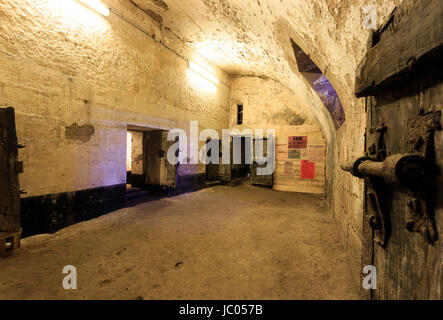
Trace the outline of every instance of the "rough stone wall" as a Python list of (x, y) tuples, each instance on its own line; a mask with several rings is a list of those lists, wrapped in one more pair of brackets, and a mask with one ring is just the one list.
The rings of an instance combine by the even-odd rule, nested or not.
[[(323, 1), (316, 1), (296, 2), (303, 7), (299, 14), (292, 10), (288, 16), (282, 15), (278, 24), (280, 43), (285, 53), (286, 60), (290, 69), (297, 75), (297, 71), (291, 49), (285, 41), (289, 37), (295, 41), (309, 56), (327, 77), (335, 89), (342, 103), (346, 117), (345, 124), (335, 132), (331, 133), (332, 138), (328, 148), (333, 149), (333, 156), (328, 155), (328, 161), (334, 161), (333, 170), (328, 173), (328, 191), (329, 197), (332, 201), (332, 211), (343, 238), (351, 263), (352, 269), (356, 284), (360, 289), (361, 261), (366, 259), (362, 255), (362, 238), (364, 203), (364, 186), (363, 182), (340, 169), (340, 162), (362, 156), (364, 152), (364, 133), (366, 125), (366, 115), (364, 99), (356, 99), (354, 94), (355, 78), (357, 73), (358, 65), (366, 53), (371, 31), (364, 28), (363, 23), (365, 16), (363, 8), (371, 4), (376, 10), (378, 26), (383, 23), (395, 7), (402, 0), (342, 1), (331, 0)], [(323, 119), (327, 118), (324, 114), (317, 117), (324, 130), (329, 130), (327, 124)], [(324, 113), (316, 104), (311, 104), (315, 113)], [(284, 76), (280, 80), (285, 83)]]
[[(21, 187), (27, 191), (27, 197), (48, 194), (67, 192), (126, 183), (126, 136), (128, 124), (146, 127), (165, 129), (180, 128), (189, 130), (189, 120), (198, 120), (201, 128), (221, 129), (228, 127), (229, 109), (229, 87), (219, 83), (215, 92), (209, 92), (189, 76), (188, 63), (182, 56), (204, 62), (188, 47), (144, 13), (126, 1), (105, 1), (112, 7), (150, 33), (153, 39), (113, 14), (105, 18), (83, 7), (73, 0), (4, 0), (0, 4), (0, 106), (13, 106), (16, 110), (17, 131), (20, 143), (27, 146), (19, 153), (26, 172), (21, 177)], [(228, 76), (213, 66), (218, 78), (225, 84), (229, 80)], [(203, 173), (204, 166), (195, 166), (188, 173)], [(159, 41), (179, 53), (174, 53), (163, 46)]]
[[(377, 17), (377, 26), (381, 25), (386, 19), (400, 0), (385, 1), (375, 0), (366, 2), (358, 1), (341, 1), (329, 0), (326, 5), (335, 25), (329, 34), (334, 36), (322, 45), (321, 50), (325, 56), (319, 59), (326, 62), (326, 68), (329, 78), (338, 92), (346, 114), (346, 122), (336, 133), (336, 146), (334, 176), (334, 186), (332, 211), (343, 238), (350, 259), (352, 271), (357, 285), (361, 289), (360, 277), (362, 270), (362, 261), (369, 261), (362, 249), (363, 234), (364, 190), (364, 184), (362, 180), (356, 178), (340, 169), (340, 163), (363, 156), (365, 148), (365, 142), (366, 112), (364, 99), (356, 99), (354, 95), (355, 78), (358, 71), (358, 65), (365, 55), (370, 37), (370, 30), (365, 30), (362, 26), (365, 16), (361, 9), (371, 4), (376, 9)], [(331, 41), (336, 42), (334, 53)]]
[(126, 162), (126, 171), (129, 172), (132, 170), (132, 135), (129, 131), (127, 134), (127, 143)]
[[(227, 90), (220, 86), (216, 97), (209, 97), (188, 86), (182, 86), (186, 63), (176, 56), (165, 52), (163, 47), (114, 17), (99, 21), (95, 15), (84, 20), (61, 9), (60, 1), (14, 0), (0, 3), (0, 105), (12, 104), (18, 108), (18, 135), (29, 146), (23, 154), (27, 171), (22, 179), (28, 189), (31, 180), (35, 182), (31, 189), (35, 194), (46, 193), (65, 185), (75, 185), (77, 189), (91, 186), (96, 180), (99, 185), (111, 183), (99, 177), (111, 177), (112, 183), (123, 180), (123, 172), (117, 172), (111, 159), (123, 151), (118, 146), (125, 141), (123, 126), (129, 122), (165, 127), (186, 126), (177, 119), (191, 119), (198, 112), (202, 127), (217, 127), (228, 110), (229, 100)], [(146, 0), (118, 1), (105, 1), (133, 18), (159, 40), (185, 53), (184, 42), (225, 70), (233, 74), (248, 74), (276, 79), (293, 91), (301, 105), (312, 110), (323, 132), (328, 147), (327, 160), (331, 165), (327, 173), (329, 199), (334, 200), (333, 211), (350, 253), (357, 280), (359, 275), (361, 244), (360, 235), (363, 201), (363, 183), (340, 170), (338, 162), (363, 155), (364, 102), (353, 97), (354, 83), (358, 64), (365, 54), (370, 31), (363, 28), (364, 7), (371, 4), (376, 8), (378, 24), (382, 23), (401, 0), (294, 0), (290, 1), (222, 0), (164, 0), (165, 5), (156, 5), (159, 1)], [(310, 57), (332, 83), (342, 103), (346, 116), (346, 123), (336, 133), (330, 116), (320, 99), (298, 71), (291, 42), (292, 38)], [(82, 119), (93, 119), (95, 131), (88, 143), (66, 140), (64, 127), (76, 124), (81, 127), (90, 123), (82, 123)], [(95, 169), (83, 172), (77, 177), (73, 172), (82, 172), (82, 163), (91, 163), (101, 159), (101, 170), (109, 170), (109, 175), (95, 175)], [(68, 165), (67, 158), (77, 160), (77, 168)], [(135, 3), (145, 10), (154, 20), (130, 3)], [(103, 148), (102, 143), (111, 140), (113, 144)], [(36, 168), (53, 167), (57, 169), (44, 171)], [(180, 38), (168, 37), (169, 30)], [(66, 109), (73, 115), (66, 120)], [(40, 152), (45, 153), (37, 158), (31, 156)], [(83, 175), (92, 176), (87, 183)], [(69, 172), (65, 178), (60, 172)], [(34, 104), (33, 108), (28, 106), (30, 101)], [(52, 148), (58, 144), (63, 148)]]
[(133, 131), (131, 131), (132, 141), (131, 146), (132, 144), (131, 157), (132, 161), (131, 162), (131, 174), (142, 175), (144, 174), (143, 151), (143, 132)]
[[(352, 263), (354, 273), (359, 283), (361, 252), (361, 236), (363, 204), (363, 183), (340, 170), (340, 161), (349, 159), (363, 155), (365, 118), (364, 101), (356, 99), (354, 95), (355, 78), (358, 65), (365, 55), (371, 31), (364, 28), (363, 23), (365, 16), (363, 8), (372, 4), (376, 10), (378, 26), (384, 22), (392, 11), (402, 0), (293, 0), (289, 1), (223, 0), (195, 0), (191, 1), (165, 0), (168, 9), (155, 6), (151, 0), (133, 0), (139, 4), (162, 16), (162, 25), (169, 28), (220, 67), (232, 74), (263, 76), (274, 79), (285, 85), (293, 91), (301, 105), (312, 110), (319, 123), (327, 144), (327, 160), (330, 164), (327, 171), (327, 192), (333, 208), (333, 213), (342, 232)], [(291, 43), (291, 39), (304, 50), (327, 77), (334, 87), (343, 105), (346, 117), (345, 125), (336, 132), (331, 117), (318, 96), (299, 72)]]
[[(167, 7), (157, 5), (151, 0), (132, 0), (143, 9), (153, 11), (162, 17), (161, 24), (166, 28), (173, 30), (182, 40), (187, 42), (220, 67), (232, 74), (263, 76), (277, 80), (291, 89), (298, 96), (300, 103), (313, 110), (322, 130), (328, 145), (328, 161), (332, 164), (327, 174), (329, 200), (333, 199), (334, 188), (333, 181), (340, 172), (334, 161), (335, 148), (343, 148), (336, 144), (334, 124), (327, 109), (298, 70), (291, 39), (308, 55), (328, 78), (336, 90), (344, 109), (347, 119), (348, 113), (357, 115), (364, 113), (363, 105), (353, 95), (357, 66), (366, 53), (368, 40), (372, 32), (363, 26), (365, 18), (364, 7), (371, 5), (376, 9), (378, 26), (382, 23), (401, 0), (293, 0), (289, 1), (223, 0), (195, 0), (191, 1), (165, 0)], [(362, 130), (343, 132), (346, 144), (345, 148), (353, 154), (361, 155), (363, 151), (360, 145), (354, 145), (354, 137)], [(347, 122), (355, 121), (351, 114)]]
[[(326, 165), (325, 161), (326, 143), (319, 125), (311, 110), (305, 108), (293, 91), (276, 81), (269, 79), (257, 77), (240, 77), (232, 78), (231, 85), (231, 105), (230, 128), (241, 130), (250, 129), (254, 133), (254, 129), (263, 129), (265, 137), (268, 129), (274, 129), (276, 136), (276, 168), (274, 174), (274, 190), (313, 193), (325, 194), (325, 175)], [(288, 139), (292, 136), (306, 136), (308, 140), (307, 148), (300, 150), (300, 158), (294, 159), (288, 156)], [(315, 162), (315, 179), (301, 179), (301, 159)], [(243, 104), (243, 125), (237, 125), (237, 104)], [(314, 148), (323, 153), (323, 159), (317, 159), (312, 153), (310, 158), (309, 151), (313, 152)]]
[(341, 234), (351, 262), (352, 271), (357, 285), (360, 279), (362, 256), (364, 197), (364, 183), (359, 179), (354, 178), (351, 174), (342, 171), (338, 165), (343, 162), (363, 155), (364, 147), (364, 134), (366, 121), (366, 117), (364, 113), (347, 113), (347, 120), (342, 127), (338, 129), (336, 134), (337, 146), (334, 161), (336, 165), (334, 173), (334, 187), (332, 212)]

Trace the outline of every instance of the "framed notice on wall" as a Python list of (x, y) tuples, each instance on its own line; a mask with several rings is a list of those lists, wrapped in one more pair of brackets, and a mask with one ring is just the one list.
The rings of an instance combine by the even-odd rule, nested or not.
[(301, 160), (301, 179), (315, 179), (315, 163), (307, 161), (308, 160)]
[(297, 149), (292, 149), (294, 150), (289, 150), (288, 153), (288, 159), (301, 159), (301, 150)]
[(291, 136), (289, 137), (288, 138), (288, 148), (291, 149), (306, 149), (307, 147), (307, 136)]
[(291, 162), (285, 162), (284, 167), (284, 175), (289, 175), (290, 177), (293, 173), (294, 169), (294, 164)]

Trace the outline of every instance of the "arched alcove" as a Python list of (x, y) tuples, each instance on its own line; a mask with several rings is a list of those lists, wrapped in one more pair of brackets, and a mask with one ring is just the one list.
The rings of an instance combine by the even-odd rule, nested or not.
[(337, 130), (345, 121), (345, 115), (342, 104), (336, 90), (335, 89), (327, 77), (295, 41), (291, 38), (291, 44), (293, 49), (299, 72), (308, 82), (320, 98), (331, 115), (335, 125)]

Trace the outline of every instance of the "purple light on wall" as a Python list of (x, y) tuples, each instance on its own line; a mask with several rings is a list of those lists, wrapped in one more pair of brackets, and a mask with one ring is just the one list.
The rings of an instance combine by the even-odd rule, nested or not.
[(302, 74), (319, 96), (331, 115), (337, 129), (342, 125), (345, 120), (345, 116), (342, 104), (335, 89), (327, 78), (318, 67), (302, 49), (291, 39), (291, 41), (296, 59), (299, 72)]

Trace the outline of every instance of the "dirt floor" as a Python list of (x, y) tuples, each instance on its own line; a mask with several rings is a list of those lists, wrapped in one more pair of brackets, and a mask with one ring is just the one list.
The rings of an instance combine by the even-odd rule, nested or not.
[[(325, 205), (320, 196), (279, 192), (246, 184), (235, 186), (218, 186), (183, 195), (140, 204), (120, 210), (93, 220), (77, 224), (51, 235), (42, 235), (24, 239), (21, 248), (5, 259), (0, 259), (0, 299), (358, 299), (356, 283), (352, 280), (345, 251), (340, 241), (338, 233)], [(61, 271), (65, 265), (75, 265), (78, 275), (78, 290), (65, 290), (61, 284), (65, 275)]]

